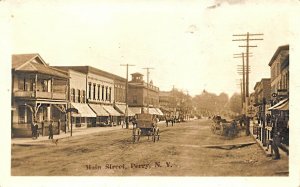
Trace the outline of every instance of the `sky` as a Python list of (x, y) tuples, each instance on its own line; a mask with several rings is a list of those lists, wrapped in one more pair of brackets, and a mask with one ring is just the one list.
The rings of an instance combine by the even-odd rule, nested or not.
[(11, 26), (11, 50), (13, 54), (34, 53), (39, 53), (46, 62), (53, 66), (64, 65), (89, 65), (126, 78), (126, 69), (119, 64), (132, 64), (136, 66), (129, 67), (129, 74), (137, 72), (143, 73), (146, 81), (146, 72), (145, 67), (151, 67), (149, 79), (163, 91), (171, 90), (173, 86), (193, 96), (199, 94), (204, 90), (218, 94), (224, 92), (230, 95), (236, 92), (240, 92), (239, 81), (241, 77), (237, 72), (237, 66), (241, 65), (242, 59), (233, 58), (233, 54), (246, 51), (238, 45), (245, 45), (245, 42), (235, 42), (231, 41), (242, 37), (232, 37), (233, 34), (258, 33), (263, 33), (263, 41), (250, 41), (251, 45), (258, 46), (249, 50), (254, 54), (250, 59), (251, 72), (250, 77), (250, 91), (252, 91), (256, 82), (270, 77), (270, 70), (268, 63), (278, 47), (290, 43), (293, 34), (289, 22), (291, 17), (290, 10), (294, 7), (299, 5), (299, 1), (294, 0), (284, 1), (264, 1), (254, 0), (250, 2), (245, 0), (227, 0), (179, 1), (175, 0), (163, 1), (140, 1), (136, 2), (127, 0), (100, 1), (92, 0), (86, 1), (80, 0), (54, 1), (5, 1), (9, 15), (8, 22)]

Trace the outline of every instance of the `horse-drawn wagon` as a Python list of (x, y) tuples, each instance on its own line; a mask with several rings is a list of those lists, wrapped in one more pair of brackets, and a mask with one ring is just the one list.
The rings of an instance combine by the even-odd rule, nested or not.
[(135, 126), (133, 128), (133, 135), (132, 133), (133, 139), (133, 143), (139, 141), (141, 136), (148, 136), (148, 141), (151, 136), (153, 141), (153, 142), (158, 141), (160, 137), (159, 130), (158, 126), (157, 128), (157, 123), (156, 119), (153, 118), (153, 115), (144, 113), (145, 114), (138, 114), (137, 117)]
[(217, 116), (213, 118), (214, 123), (211, 125), (211, 129), (213, 133), (225, 136), (232, 137), (236, 136), (238, 134), (239, 130), (237, 126), (237, 122), (235, 120), (231, 121), (227, 121), (226, 119), (222, 119), (221, 116)]

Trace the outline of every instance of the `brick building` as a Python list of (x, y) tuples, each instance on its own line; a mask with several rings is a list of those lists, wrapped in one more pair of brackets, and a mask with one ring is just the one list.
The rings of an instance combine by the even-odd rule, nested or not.
[(142, 113), (147, 113), (147, 108), (149, 105), (149, 113), (156, 115), (163, 115), (163, 114), (159, 108), (159, 88), (155, 86), (154, 86), (152, 80), (148, 85), (143, 79), (143, 75), (140, 73), (135, 73), (131, 74), (132, 78), (128, 85), (128, 104), (130, 108), (135, 114)]

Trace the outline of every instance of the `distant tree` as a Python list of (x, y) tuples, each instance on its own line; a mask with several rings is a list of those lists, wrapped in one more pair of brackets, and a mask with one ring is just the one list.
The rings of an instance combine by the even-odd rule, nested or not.
[(236, 93), (230, 98), (229, 103), (229, 107), (232, 112), (239, 113), (242, 111), (241, 100), (241, 95)]
[(225, 93), (221, 93), (219, 96), (213, 93), (210, 93), (205, 90), (199, 95), (196, 95), (193, 99), (193, 101), (194, 105), (199, 113), (203, 113), (207, 115), (211, 114), (220, 113), (226, 109), (226, 104), (228, 103), (229, 99), (228, 95)]

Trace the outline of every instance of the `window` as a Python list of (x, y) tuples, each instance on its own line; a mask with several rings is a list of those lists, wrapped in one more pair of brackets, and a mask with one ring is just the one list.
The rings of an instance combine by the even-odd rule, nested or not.
[(79, 88), (77, 91), (78, 93), (78, 99), (77, 97), (78, 103), (81, 103), (81, 96)]
[(74, 102), (75, 102), (75, 91), (74, 87), (71, 91), (71, 101)]
[(100, 100), (100, 85), (98, 83), (98, 89), (97, 100)]
[(106, 85), (105, 90), (105, 101), (109, 100), (108, 99), (108, 87)]
[(88, 86), (88, 99), (91, 99), (91, 83), (89, 81)]
[(18, 109), (19, 123), (25, 123), (26, 122), (25, 119), (25, 109), (26, 111), (25, 107), (27, 106), (21, 105), (20, 105)]
[(102, 93), (101, 98), (103, 102), (104, 99), (104, 86), (102, 86)]
[(136, 104), (137, 104), (137, 96), (133, 96), (133, 103)]
[(93, 100), (97, 99), (96, 98), (96, 84), (93, 84)]
[(20, 77), (18, 83), (18, 89), (22, 91), (25, 91), (25, 85), (26, 79), (22, 77)]
[(82, 90), (82, 102), (85, 103), (86, 103), (86, 95), (85, 90)]
[(112, 93), (111, 95), (112, 88), (110, 87), (109, 87), (109, 100), (111, 103), (111, 97)]

